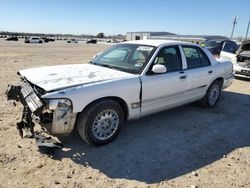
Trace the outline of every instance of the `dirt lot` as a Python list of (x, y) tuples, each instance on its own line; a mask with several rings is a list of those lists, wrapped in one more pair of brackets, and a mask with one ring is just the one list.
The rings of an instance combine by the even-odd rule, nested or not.
[(111, 144), (101, 147), (91, 147), (82, 142), (77, 133), (62, 139), (65, 146), (64, 150), (57, 150), (52, 157), (38, 152), (34, 139), (21, 139), (16, 131), (15, 124), (20, 118), (21, 106), (13, 107), (6, 101), (4, 92), (8, 84), (14, 84), (18, 82), (18, 77), (15, 73), (20, 69), (47, 65), (85, 63), (94, 55), (109, 46), (105, 45), (67, 44), (63, 42), (58, 42), (46, 44), (25, 44), (21, 41), (17, 42), (7, 42), (0, 39), (0, 101), (0, 152), (0, 187), (113, 187), (246, 187), (250, 187), (250, 82), (246, 80), (235, 80), (232, 86), (222, 93), (221, 99), (216, 108), (210, 109), (204, 109), (192, 104), (181, 107), (157, 114), (144, 119), (126, 124), (119, 137)]

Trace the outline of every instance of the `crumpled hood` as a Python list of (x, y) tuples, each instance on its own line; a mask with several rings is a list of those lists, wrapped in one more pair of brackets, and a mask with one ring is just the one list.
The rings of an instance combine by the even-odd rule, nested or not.
[(19, 74), (24, 77), (30, 82), (38, 86), (46, 91), (53, 91), (61, 89), (75, 86), (85, 84), (87, 84), (119, 78), (132, 76), (133, 74), (128, 73), (115, 70), (108, 68), (90, 64), (74, 64), (70, 65), (46, 66), (44, 67), (27, 69), (19, 71)]

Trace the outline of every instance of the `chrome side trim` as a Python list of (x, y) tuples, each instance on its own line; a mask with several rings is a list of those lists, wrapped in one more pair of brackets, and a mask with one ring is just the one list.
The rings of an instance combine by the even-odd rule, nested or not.
[[(163, 100), (171, 97), (184, 94), (182, 91), (181, 93), (177, 93), (169, 95), (167, 95), (155, 98), (143, 100), (142, 103), (147, 103), (159, 100)], [(200, 86), (189, 90), (184, 91), (187, 92), (188, 92), (203, 88), (204, 88), (208, 85), (202, 85), (204, 86)]]

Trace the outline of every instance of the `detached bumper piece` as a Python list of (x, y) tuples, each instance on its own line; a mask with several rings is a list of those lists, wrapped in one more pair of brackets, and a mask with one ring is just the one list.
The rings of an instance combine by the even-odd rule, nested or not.
[(48, 137), (40, 133), (37, 133), (36, 131), (36, 142), (38, 149), (42, 154), (46, 154), (51, 157), (53, 157), (54, 153), (57, 149), (61, 149), (63, 148), (63, 144), (54, 139), (50, 136)]
[[(34, 137), (34, 122), (32, 122), (32, 115), (39, 115), (44, 107), (43, 104), (33, 89), (28, 82), (24, 81), (22, 81), (19, 86), (17, 86), (9, 85), (7, 91), (6, 89), (7, 100), (11, 100), (19, 102), (21, 102), (23, 106), (23, 110), (22, 117), (21, 121), (16, 124), (18, 130), (21, 137)], [(24, 132), (26, 133), (24, 136)]]

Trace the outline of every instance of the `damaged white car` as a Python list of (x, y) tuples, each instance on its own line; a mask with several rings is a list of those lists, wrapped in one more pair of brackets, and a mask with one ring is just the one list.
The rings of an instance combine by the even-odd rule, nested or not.
[(8, 100), (13, 100), (20, 101), (24, 107), (22, 121), (16, 124), (21, 134), (23, 129), (33, 131), (34, 121), (44, 127), (53, 135), (67, 135), (77, 126), (78, 132), (83, 140), (92, 145), (101, 145), (106, 144), (114, 140), (119, 133), (124, 122), (137, 119), (150, 114), (196, 101), (199, 101), (204, 107), (211, 107), (215, 106), (220, 96), (221, 90), (229, 86), (232, 82), (234, 77), (233, 72), (233, 67), (231, 62), (217, 62), (209, 51), (193, 44), (176, 41), (145, 40), (127, 42), (115, 45), (103, 52), (99, 54), (88, 64), (62, 65), (28, 69), (19, 71), (21, 81), (19, 85), (15, 86), (9, 86), (6, 92)]
[(245, 40), (245, 42), (244, 40), (235, 54), (232, 50), (231, 52), (231, 46), (224, 46), (224, 47), (220, 54), (220, 59), (223, 60), (229, 60), (233, 63), (234, 67), (234, 73), (236, 77), (249, 78), (250, 78), (250, 40)]

